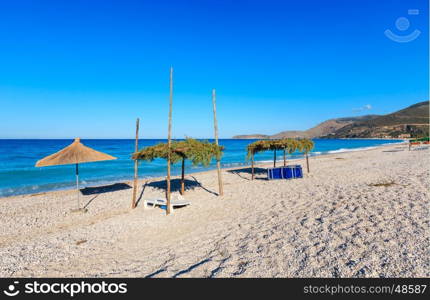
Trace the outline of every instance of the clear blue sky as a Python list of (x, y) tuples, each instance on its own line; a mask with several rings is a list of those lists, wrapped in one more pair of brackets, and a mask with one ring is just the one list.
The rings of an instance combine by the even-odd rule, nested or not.
[[(428, 1), (418, 0), (230, 1), (21, 1), (0, 1), (0, 138), (133, 138), (135, 118), (141, 117), (142, 138), (165, 138), (167, 134), (169, 67), (173, 64), (175, 84), (173, 120), (173, 137), (213, 137), (211, 89), (217, 88), (220, 136), (226, 138), (236, 134), (257, 133), (272, 134), (283, 130), (306, 129), (329, 118), (370, 114), (385, 114), (428, 99)], [(386, 28), (399, 35), (406, 35), (417, 29), (422, 33), (417, 39), (408, 43), (397, 43), (383, 35)], [(394, 24), (400, 16), (410, 20), (410, 27), (401, 31)], [(408, 15), (408, 9), (419, 9), (419, 15)]]

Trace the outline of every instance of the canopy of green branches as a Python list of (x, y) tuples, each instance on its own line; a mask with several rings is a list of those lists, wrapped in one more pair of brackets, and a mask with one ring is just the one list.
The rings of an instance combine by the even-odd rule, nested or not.
[[(201, 165), (208, 166), (213, 158), (221, 158), (224, 147), (205, 141), (201, 141), (189, 138), (182, 141), (173, 141), (171, 144), (171, 163), (173, 164), (178, 162), (183, 159), (187, 159), (191, 161), (193, 165)], [(167, 143), (159, 143), (157, 145), (146, 147), (137, 152), (132, 155), (132, 159), (135, 159), (148, 161), (152, 161), (156, 158), (160, 158), (167, 159), (169, 151)]]
[(312, 140), (308, 139), (299, 139), (285, 138), (287, 139), (269, 140), (262, 140), (254, 142), (247, 146), (247, 154), (249, 158), (254, 154), (261, 152), (273, 150), (286, 150), (290, 154), (298, 150), (301, 152), (308, 153), (314, 148), (314, 144)]

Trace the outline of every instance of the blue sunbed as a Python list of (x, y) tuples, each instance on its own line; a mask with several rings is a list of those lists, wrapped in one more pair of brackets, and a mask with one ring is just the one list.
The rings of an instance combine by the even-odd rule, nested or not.
[(281, 168), (283, 169), (283, 178), (286, 179), (303, 178), (303, 174), (302, 169), (300, 165), (292, 165)]
[(283, 175), (282, 168), (278, 168), (280, 167), (276, 168), (269, 168), (267, 169), (268, 173), (268, 178), (269, 180), (274, 179), (283, 179)]
[(289, 165), (289, 166), (274, 168), (268, 168), (268, 178), (269, 180), (276, 179), (286, 179), (303, 178), (303, 173), (302, 169), (300, 165)]

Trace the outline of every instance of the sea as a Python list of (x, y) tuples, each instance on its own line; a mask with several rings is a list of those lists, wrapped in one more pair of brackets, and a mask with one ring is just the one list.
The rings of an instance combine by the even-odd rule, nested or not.
[[(4, 197), (16, 195), (39, 193), (49, 191), (75, 188), (75, 165), (69, 165), (42, 167), (35, 167), (36, 162), (42, 158), (58, 151), (72, 143), (72, 139), (0, 139), (0, 197)], [(115, 156), (117, 160), (79, 164), (80, 187), (90, 187), (131, 180), (134, 175), (134, 163), (131, 156), (135, 146), (135, 141), (131, 139), (81, 139), (84, 144), (99, 151)], [(314, 139), (315, 147), (310, 155), (312, 156), (370, 149), (383, 145), (404, 142), (400, 140), (355, 139)], [(221, 139), (219, 144), (225, 147), (221, 163), (222, 168), (228, 168), (251, 165), (246, 156), (246, 146), (256, 140)], [(139, 179), (166, 176), (167, 165), (165, 160), (157, 159), (152, 162), (139, 162)], [(186, 173), (198, 172), (213, 169), (217, 166), (214, 160), (208, 167), (194, 166), (189, 162), (186, 163)], [(256, 154), (255, 160), (259, 162), (273, 161), (273, 151)], [(139, 143), (139, 148), (167, 141), (162, 139), (141, 139)], [(171, 168), (174, 176), (180, 174), (181, 167), (179, 163)], [(288, 155), (288, 160), (300, 158), (304, 155), (298, 152)], [(278, 153), (278, 159), (282, 159), (282, 153)]]

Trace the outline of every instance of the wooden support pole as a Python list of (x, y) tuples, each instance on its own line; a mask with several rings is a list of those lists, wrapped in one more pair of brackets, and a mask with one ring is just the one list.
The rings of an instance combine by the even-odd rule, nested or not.
[(76, 180), (77, 196), (77, 202), (78, 206), (77, 208), (79, 211), (80, 207), (80, 197), (79, 192), (80, 194), (79, 183), (79, 170), (78, 163), (76, 163), (75, 170), (76, 176)]
[(306, 151), (305, 156), (306, 156), (307, 170), (308, 174), (310, 172), (309, 165), (308, 154)]
[[(213, 88), (212, 93), (213, 110), (214, 116), (214, 127), (215, 139), (215, 143), (218, 147), (218, 128), (216, 112), (216, 90), (214, 89)], [(219, 192), (219, 196), (223, 196), (223, 183), (222, 179), (221, 166), (220, 157), (217, 157), (217, 166), (218, 176)]]
[(170, 70), (170, 87), (169, 106), (168, 127), (168, 150), (167, 171), (167, 178), (166, 207), (166, 214), (168, 215), (172, 212), (171, 201), (171, 184), (170, 180), (171, 166), (171, 138), (172, 116), (172, 112), (173, 90), (173, 67), (171, 67)]
[(274, 169), (276, 166), (276, 148), (274, 151)]
[(286, 166), (286, 150), (284, 147), (283, 151), (283, 155), (284, 167)]
[(252, 162), (251, 160), (252, 168), (252, 180), (254, 180), (254, 153), (252, 153)]
[[(137, 189), (138, 175), (138, 161), (136, 158), (134, 161), (134, 175), (133, 192), (131, 208), (134, 209), (136, 206)], [(139, 118), (137, 118), (136, 123), (135, 143), (135, 153), (138, 152), (138, 148), (139, 130)]]
[(185, 175), (185, 158), (182, 158), (182, 166), (181, 183), (181, 195), (184, 195), (185, 191), (185, 177), (184, 179)]

